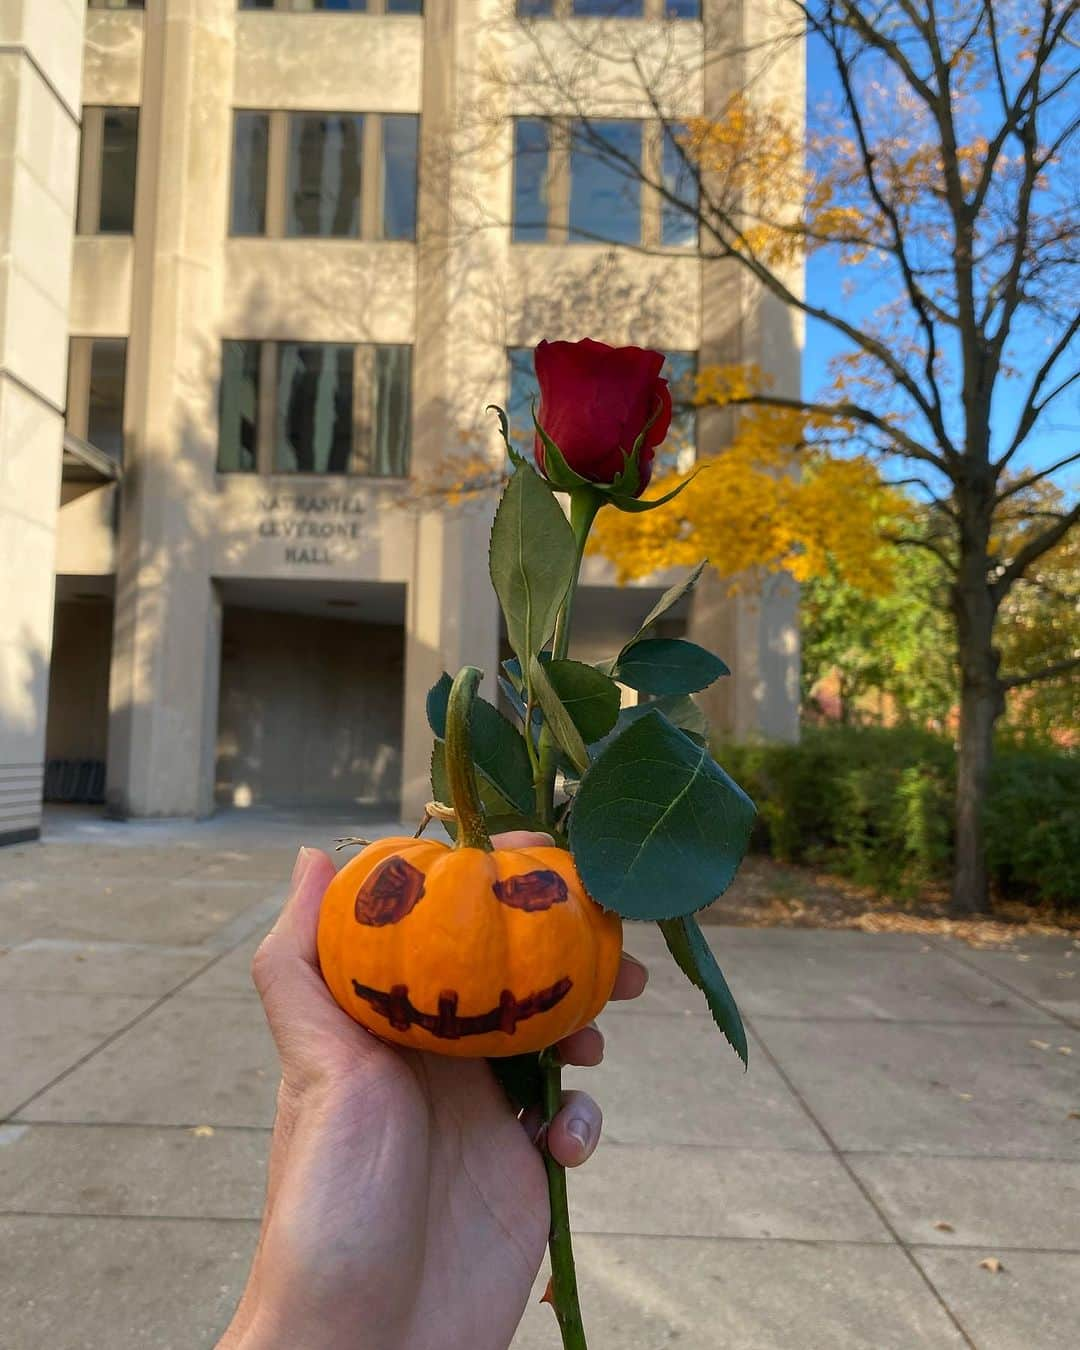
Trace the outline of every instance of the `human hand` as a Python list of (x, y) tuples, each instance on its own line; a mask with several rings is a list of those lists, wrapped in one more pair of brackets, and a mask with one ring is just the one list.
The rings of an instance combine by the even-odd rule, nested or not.
[[(518, 1118), (486, 1061), (450, 1058), (393, 1048), (367, 1032), (334, 1002), (320, 975), (315, 938), (321, 898), (335, 871), (330, 859), (320, 851), (301, 849), (284, 911), (254, 957), (253, 974), (283, 1065), (261, 1234), (246, 1290), (220, 1350), (507, 1350), (521, 1316), (547, 1243), (549, 1214), (545, 1169), (536, 1143), (540, 1118)], [(586, 1093), (566, 1092), (545, 1144), (565, 1167), (583, 1163), (596, 1147), (601, 1127), (601, 1109)], [(602, 1059), (603, 1037), (590, 1025), (559, 1043), (566, 1064), (595, 1065)], [(646, 968), (625, 955), (612, 998), (629, 999), (644, 991)], [(545, 836), (516, 832), (495, 837), (496, 847), (519, 848), (551, 841)]]

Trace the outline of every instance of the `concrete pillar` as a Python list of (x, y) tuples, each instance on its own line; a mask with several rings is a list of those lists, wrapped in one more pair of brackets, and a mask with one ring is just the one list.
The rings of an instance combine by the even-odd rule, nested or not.
[(215, 732), (221, 613), (209, 574), (214, 523), (219, 327), (229, 170), (236, 0), (147, 0), (136, 205), (134, 283), (130, 332), (125, 467), (119, 537), (106, 793), (109, 813), (125, 816), (202, 815), (212, 810), (212, 747)]
[(40, 831), (46, 709), (53, 606), (55, 538), (61, 468), (70, 278), (77, 173), (84, 0), (0, 0), (0, 577), (4, 578), (0, 613), (0, 844), (36, 837)]
[[(413, 457), (416, 475), (437, 468), (463, 442), (457, 433), (474, 421), (475, 386), (462, 376), (470, 342), (476, 340), (475, 323), (459, 280), (470, 264), (459, 252), (470, 244), (454, 238), (452, 208), (457, 175), (466, 171), (451, 150), (455, 129), (463, 27), (469, 19), (458, 0), (427, 0), (425, 7), (422, 140), (418, 230)], [(429, 772), (432, 739), (423, 714), (425, 693), (445, 669), (453, 675), (465, 663), (479, 666), (487, 673), (482, 692), (494, 702), (498, 649), (498, 609), (486, 567), (493, 502), (423, 512), (415, 522), (415, 555), (407, 599), (402, 784), (402, 813), (407, 820), (419, 815), (430, 796)]]
[[(798, 585), (786, 574), (730, 590), (726, 582), (710, 570), (693, 599), (688, 627), (692, 638), (720, 654), (732, 669), (732, 679), (720, 681), (699, 698), (715, 730), (737, 739), (758, 737), (797, 741), (799, 728)], [(714, 260), (703, 263), (701, 365), (752, 362), (771, 374), (775, 392), (797, 396), (800, 392), (802, 327), (794, 312), (766, 292), (735, 262)], [(781, 103), (801, 125), (804, 97), (804, 48), (793, 42), (779, 54), (767, 41), (785, 20), (790, 26), (790, 6), (771, 0), (750, 7), (732, 0), (704, 0), (707, 53), (704, 94), (706, 115), (719, 116), (729, 98), (739, 90), (760, 91), (772, 103)], [(698, 418), (699, 450), (704, 454), (722, 453), (735, 425), (732, 414), (722, 409), (703, 409)], [(798, 291), (801, 287), (801, 269), (795, 268), (787, 281)], [(722, 570), (724, 560), (712, 560)]]

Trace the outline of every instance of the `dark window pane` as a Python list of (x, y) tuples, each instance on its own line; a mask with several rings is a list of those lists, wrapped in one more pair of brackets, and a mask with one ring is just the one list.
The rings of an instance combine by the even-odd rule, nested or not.
[(422, 14), (423, 10), (422, 0), (386, 0), (386, 12), (392, 14)]
[(533, 403), (539, 399), (539, 388), (534, 369), (534, 355), (532, 347), (508, 349), (509, 383), (507, 410), (510, 439), (515, 448), (527, 456), (531, 454), (534, 436), (533, 413)]
[(643, 0), (573, 0), (572, 11), (575, 16), (619, 17), (626, 18), (641, 17), (643, 13)]
[(126, 349), (126, 339), (96, 339), (92, 342), (87, 423), (87, 441), (120, 461), (123, 453), (123, 419)]
[(132, 233), (134, 216), (138, 126), (138, 109), (132, 108), (104, 109), (103, 118), (99, 229), (100, 233)]
[(411, 436), (411, 381), (412, 349), (408, 345), (378, 346), (375, 350), (372, 445), (370, 459), (364, 467), (373, 476), (405, 477), (409, 474)]
[(686, 154), (677, 141), (682, 129), (673, 125), (664, 129), (662, 173), (664, 187), (683, 205), (678, 205), (663, 197), (661, 203), (661, 240), (664, 245), (685, 246), (696, 246), (698, 241), (698, 186), (693, 165), (687, 162)]
[(696, 410), (694, 398), (696, 388), (697, 352), (668, 352), (662, 375), (668, 381), (673, 403), (673, 415), (667, 438), (658, 451), (655, 470), (656, 475), (672, 471), (687, 472), (696, 459)]
[(700, 17), (700, 0), (666, 0), (665, 7), (665, 13), (668, 18), (697, 19)]
[(283, 343), (278, 345), (277, 431), (275, 449), (275, 471), (343, 474), (349, 472), (353, 440), (353, 378), (354, 350), (351, 345)]
[(294, 0), (292, 8), (300, 10), (363, 12), (367, 9), (366, 0)]
[(268, 142), (269, 136), (269, 114), (243, 111), (235, 113), (232, 197), (231, 232), (235, 235), (260, 235), (265, 234)]
[(245, 10), (271, 10), (275, 8), (275, 0), (240, 0), (240, 9)]
[(382, 120), (382, 232), (385, 239), (415, 239), (416, 232), (418, 131), (420, 119), (414, 115), (383, 115)]
[(218, 472), (254, 472), (256, 467), (260, 343), (252, 341), (227, 341), (223, 344), (220, 398)]
[(288, 235), (293, 236), (358, 237), (359, 231), (361, 155), (363, 116), (350, 114), (293, 114), (290, 119), (288, 191)]
[(518, 119), (515, 124), (514, 171), (512, 237), (515, 242), (544, 241), (548, 236), (548, 197), (547, 188), (549, 145), (549, 128), (543, 121), (532, 119)]
[(553, 13), (553, 0), (517, 0), (516, 12), (519, 17), (550, 17)]
[(575, 125), (571, 144), (570, 237), (572, 241), (600, 241), (616, 243), (639, 243), (641, 234), (640, 217), (641, 182), (640, 175), (642, 136), (641, 123), (632, 121), (599, 121)]

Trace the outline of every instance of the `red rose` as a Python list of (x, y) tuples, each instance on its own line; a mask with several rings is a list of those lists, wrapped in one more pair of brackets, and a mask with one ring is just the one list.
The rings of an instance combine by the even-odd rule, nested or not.
[[(541, 394), (537, 419), (552, 442), (559, 448), (568, 466), (581, 476), (598, 483), (611, 483), (624, 467), (624, 454), (629, 454), (644, 430), (645, 436), (638, 462), (640, 478), (637, 495), (649, 484), (655, 448), (663, 442), (671, 422), (672, 404), (667, 382), (659, 377), (665, 358), (660, 352), (633, 347), (614, 348), (589, 338), (575, 343), (541, 341), (535, 352), (535, 368)], [(544, 447), (537, 433), (534, 450), (537, 467), (544, 473)]]

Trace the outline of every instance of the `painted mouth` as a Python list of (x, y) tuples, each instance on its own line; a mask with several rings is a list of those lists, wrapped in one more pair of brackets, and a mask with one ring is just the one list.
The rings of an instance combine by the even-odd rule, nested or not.
[(497, 1031), (513, 1035), (518, 1023), (550, 1010), (562, 1000), (572, 987), (572, 980), (566, 976), (549, 987), (535, 992), (523, 999), (517, 999), (509, 989), (502, 991), (498, 1005), (483, 1014), (459, 1016), (457, 1012), (459, 997), (457, 991), (445, 991), (439, 995), (437, 1013), (426, 1013), (416, 1008), (409, 999), (407, 985), (395, 985), (387, 992), (377, 990), (353, 980), (352, 985), (357, 996), (366, 1002), (396, 1030), (405, 1031), (416, 1025), (439, 1038), (450, 1040)]

